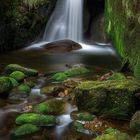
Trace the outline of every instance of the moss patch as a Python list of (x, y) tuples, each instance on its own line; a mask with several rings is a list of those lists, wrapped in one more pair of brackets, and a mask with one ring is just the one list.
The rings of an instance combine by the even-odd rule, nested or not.
[(25, 113), (27, 114), (22, 114), (16, 118), (16, 124), (24, 124), (28, 123), (33, 124), (37, 126), (52, 126), (56, 125), (57, 120), (56, 119), (54, 116), (50, 115), (43, 115), (32, 113)]
[(18, 127), (13, 130), (13, 133), (15, 137), (19, 137), (26, 136), (30, 134), (32, 134), (38, 131), (40, 129), (34, 125), (30, 124), (25, 124), (23, 125)]
[(10, 76), (11, 77), (17, 80), (17, 81), (21, 81), (25, 78), (25, 74), (23, 72), (17, 71), (15, 71), (11, 73)]
[(33, 109), (33, 111), (37, 113), (50, 114), (60, 114), (64, 112), (65, 108), (65, 102), (61, 100), (53, 99), (47, 101), (34, 106)]

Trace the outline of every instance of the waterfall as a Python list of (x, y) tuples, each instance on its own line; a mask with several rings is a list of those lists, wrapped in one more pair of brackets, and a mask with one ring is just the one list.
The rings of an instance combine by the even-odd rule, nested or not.
[(83, 28), (82, 26), (83, 20), (82, 22), (83, 12), (83, 0), (58, 0), (56, 6), (53, 13), (48, 22), (43, 36), (43, 41), (51, 42), (52, 41), (66, 39), (70, 39), (76, 41), (82, 41), (82, 37), (83, 33), (82, 28)]

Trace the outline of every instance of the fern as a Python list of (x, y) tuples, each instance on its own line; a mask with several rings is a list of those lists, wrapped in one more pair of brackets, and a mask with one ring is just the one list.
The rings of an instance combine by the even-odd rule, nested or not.
[(23, 0), (23, 4), (24, 4), (30, 8), (36, 7), (38, 5), (43, 4), (49, 1), (47, 0)]

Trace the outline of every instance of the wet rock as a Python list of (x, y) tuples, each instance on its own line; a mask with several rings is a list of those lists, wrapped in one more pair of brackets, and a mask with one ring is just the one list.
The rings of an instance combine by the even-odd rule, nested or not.
[(58, 114), (56, 115), (63, 113), (65, 109), (66, 103), (64, 101), (55, 99), (51, 99), (47, 101), (34, 106), (33, 108), (33, 112), (45, 114)]
[[(13, 87), (13, 85), (11, 81), (8, 77), (0, 77), (0, 96), (3, 94), (9, 92)], [(6, 95), (7, 94), (5, 94), (5, 95)]]
[(63, 81), (69, 77), (65, 74), (66, 73), (61, 72), (54, 74), (52, 78), (54, 80), (59, 81)]
[(31, 81), (25, 81), (24, 83), (30, 87), (31, 88), (32, 88), (36, 85), (35, 82)]
[(11, 77), (18, 81), (23, 81), (25, 77), (25, 74), (23, 72), (17, 71), (15, 71), (11, 73), (10, 76)]
[(75, 120), (84, 121), (93, 121), (94, 120), (96, 116), (94, 115), (89, 114), (91, 113), (85, 112), (81, 112), (75, 111), (71, 113), (71, 119)]
[(16, 79), (12, 78), (13, 77), (8, 77), (10, 80), (13, 86), (13, 87), (17, 87), (19, 84)]
[(19, 125), (23, 124), (27, 124), (28, 123), (33, 124), (37, 126), (52, 126), (56, 125), (57, 121), (56, 117), (55, 117), (51, 115), (44, 115), (33, 113), (24, 113), (26, 114), (22, 114), (16, 118), (16, 124), (20, 124)]
[(21, 137), (26, 136), (30, 134), (32, 134), (38, 131), (40, 129), (36, 126), (31, 124), (26, 124), (22, 125), (14, 129), (12, 133), (14, 136), (15, 137)]
[(123, 133), (115, 129), (110, 129), (108, 132), (108, 130), (103, 134), (102, 135), (95, 138), (92, 140), (132, 140), (132, 138), (128, 135), (129, 134)]
[(5, 71), (8, 73), (11, 73), (15, 71), (20, 71), (24, 73), (25, 75), (30, 76), (36, 76), (38, 73), (38, 71), (34, 69), (27, 68), (17, 64), (10, 64), (5, 67)]
[(77, 121), (74, 121), (72, 124), (74, 130), (78, 132), (84, 133), (84, 131), (83, 124)]
[(114, 73), (109, 77), (108, 76), (107, 80), (126, 80), (126, 78), (124, 74), (122, 73)]
[(130, 119), (130, 118), (135, 110), (135, 98), (134, 100), (135, 92), (136, 92), (140, 89), (139, 82), (134, 80), (108, 80), (106, 81), (87, 81), (82, 83), (76, 88), (75, 93), (75, 100), (77, 105), (80, 111), (81, 110), (86, 111), (91, 113), (94, 114), (102, 115), (110, 118), (121, 119)]
[(64, 81), (63, 84), (65, 87), (70, 88), (74, 88), (78, 86), (79, 82), (76, 81), (71, 79), (68, 79)]
[(41, 89), (41, 93), (48, 95), (55, 96), (57, 96), (59, 93), (64, 91), (64, 88), (61, 86), (55, 86), (51, 85), (53, 86), (48, 86), (44, 87)]
[(63, 81), (67, 79), (69, 77), (81, 75), (86, 74), (90, 72), (90, 70), (83, 66), (78, 67), (80, 66), (75, 66), (63, 72), (60, 72), (53, 75), (52, 79), (53, 79), (57, 81)]
[(133, 132), (137, 134), (138, 132), (140, 135), (140, 111), (137, 111), (132, 117), (131, 121), (130, 122), (130, 127)]
[(25, 93), (25, 94), (30, 92), (31, 90), (31, 89), (28, 85), (24, 84), (22, 84), (17, 87), (17, 91), (21, 93)]
[(69, 40), (61, 40), (53, 42), (43, 45), (43, 48), (45, 48), (47, 53), (51, 54), (64, 53), (69, 52), (75, 50), (81, 49), (82, 48), (81, 45), (73, 41)]

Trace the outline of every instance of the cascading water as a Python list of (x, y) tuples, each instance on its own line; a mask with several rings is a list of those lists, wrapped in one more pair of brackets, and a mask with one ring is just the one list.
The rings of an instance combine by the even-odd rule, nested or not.
[(56, 7), (46, 27), (45, 32), (43, 37), (43, 41), (51, 42), (52, 41), (66, 39), (70, 39), (78, 42), (82, 40), (82, 33), (83, 35), (82, 27), (83, 29), (82, 25), (83, 21), (82, 22), (83, 12), (83, 0), (58, 0), (56, 6)]

